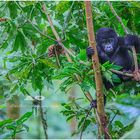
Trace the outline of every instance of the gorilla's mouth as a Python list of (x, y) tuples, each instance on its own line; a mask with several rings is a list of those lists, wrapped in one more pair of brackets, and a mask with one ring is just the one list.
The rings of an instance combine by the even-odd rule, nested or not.
[(111, 54), (113, 51), (113, 47), (111, 48), (105, 48), (105, 52), (108, 54)]

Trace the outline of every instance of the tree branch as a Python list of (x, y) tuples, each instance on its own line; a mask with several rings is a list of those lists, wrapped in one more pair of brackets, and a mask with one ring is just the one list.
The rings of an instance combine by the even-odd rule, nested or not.
[(50, 24), (50, 26), (54, 35), (56, 38), (58, 43), (64, 48), (66, 57), (68, 58), (66, 59), (70, 62), (72, 62), (71, 58), (70, 58), (69, 54), (74, 57), (76, 57), (72, 54), (73, 53), (69, 51), (64, 45), (61, 40), (61, 39), (56, 31), (54, 26), (53, 25), (52, 21), (47, 11), (45, 3), (43, 3), (42, 7), (43, 11), (45, 14)]
[(108, 134), (107, 124), (106, 117), (104, 109), (104, 100), (103, 89), (103, 85), (101, 73), (100, 68), (98, 55), (96, 47), (95, 37), (94, 35), (94, 31), (92, 19), (93, 19), (92, 16), (92, 11), (91, 2), (89, 1), (85, 1), (86, 18), (87, 28), (88, 32), (89, 46), (93, 47), (94, 48), (94, 52), (95, 52), (92, 57), (93, 68), (95, 73), (95, 79), (96, 89), (97, 105), (97, 110), (99, 117), (100, 121), (99, 126), (99, 130), (98, 137), (101, 138), (104, 136), (106, 137), (104, 138), (110, 138), (110, 136)]
[(55, 41), (55, 39), (50, 37), (50, 36), (47, 35), (40, 31), (29, 19), (27, 21), (33, 26), (35, 30), (41, 34), (41, 35), (46, 37), (47, 38), (51, 39), (51, 40)]
[(116, 73), (114, 74), (118, 74), (129, 77), (133, 77), (133, 74), (130, 74), (126, 72), (116, 70), (112, 69), (111, 68), (111, 72)]
[(84, 130), (85, 123), (88, 117), (90, 112), (91, 112), (92, 108), (91, 106), (87, 113), (83, 122), (83, 124), (81, 128), (82, 130), (81, 129), (80, 139), (82, 139), (83, 130)]
[[(44, 114), (42, 104), (42, 100), (39, 100), (40, 114), (43, 127), (45, 135), (45, 138), (48, 139), (47, 129), (48, 127), (46, 119), (44, 118)], [(41, 98), (41, 91), (39, 93)]]

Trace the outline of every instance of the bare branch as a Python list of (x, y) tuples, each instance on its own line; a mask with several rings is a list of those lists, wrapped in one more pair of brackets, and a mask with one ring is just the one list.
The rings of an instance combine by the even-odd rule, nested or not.
[(129, 77), (133, 77), (133, 74), (132, 74), (125, 72), (112, 69), (111, 68), (111, 72), (116, 73), (114, 74), (118, 74)]

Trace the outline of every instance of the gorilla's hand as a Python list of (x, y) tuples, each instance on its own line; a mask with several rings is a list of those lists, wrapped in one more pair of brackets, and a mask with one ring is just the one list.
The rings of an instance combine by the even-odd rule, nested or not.
[(140, 82), (140, 70), (136, 71), (134, 71), (133, 74), (134, 81), (135, 80)]
[(57, 55), (64, 54), (64, 49), (61, 45), (57, 44), (57, 45), (54, 44), (48, 47), (48, 57), (54, 57), (55, 55), (55, 50), (56, 48)]
[(92, 47), (88, 47), (86, 50), (87, 55), (88, 59), (92, 59), (91, 58), (94, 53), (94, 49)]

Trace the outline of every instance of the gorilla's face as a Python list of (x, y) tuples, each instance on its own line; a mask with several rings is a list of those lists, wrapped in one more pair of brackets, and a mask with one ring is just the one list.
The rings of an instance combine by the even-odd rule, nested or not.
[(113, 53), (114, 49), (113, 45), (114, 47), (115, 45), (115, 39), (113, 38), (105, 38), (107, 39), (102, 39), (101, 43), (102, 49), (103, 49), (105, 53), (109, 54)]
[(101, 50), (108, 55), (110, 55), (114, 54), (114, 53), (117, 48), (118, 37), (114, 30), (113, 30), (109, 28), (102, 28), (97, 31), (96, 40), (98, 47), (100, 47)]

